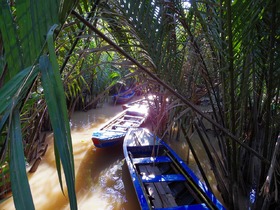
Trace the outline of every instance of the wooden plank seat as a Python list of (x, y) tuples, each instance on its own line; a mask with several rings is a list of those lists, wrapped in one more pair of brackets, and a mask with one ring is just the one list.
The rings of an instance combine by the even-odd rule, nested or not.
[(165, 175), (156, 175), (144, 176), (143, 175), (142, 180), (144, 183), (151, 182), (175, 182), (184, 181), (187, 179), (181, 174), (167, 174)]
[(134, 123), (138, 123), (141, 121), (137, 120), (132, 120), (128, 119), (128, 120), (121, 119), (117, 119), (118, 122), (123, 122)]
[(115, 124), (117, 125), (112, 126), (112, 129), (121, 128), (129, 128), (134, 126), (136, 125), (121, 125)]
[(126, 131), (130, 128), (128, 127), (112, 127), (113, 130), (123, 132), (128, 132)]
[(139, 116), (129, 115), (126, 114), (124, 117), (125, 121), (127, 117), (128, 118), (132, 118), (139, 119), (143, 119), (143, 116)]
[(133, 163), (136, 164), (143, 164), (154, 163), (158, 163), (171, 162), (170, 158), (166, 156), (158, 156), (153, 158), (151, 157), (135, 158), (132, 159)]
[(127, 147), (127, 150), (134, 154), (135, 155), (131, 158), (139, 158), (139, 156), (140, 154), (140, 157), (147, 156), (151, 157), (149, 156), (152, 154), (153, 150), (155, 150), (162, 149), (163, 147), (162, 145), (158, 145), (154, 146), (153, 145), (141, 146), (136, 146), (132, 145)]
[(142, 145), (138, 146), (134, 146), (137, 144), (131, 144), (131, 146), (128, 146), (128, 150), (133, 152), (136, 151), (140, 150), (147, 151), (148, 151), (152, 152), (153, 150), (154, 149), (158, 150), (159, 149), (163, 149), (163, 146), (161, 145), (148, 145), (140, 146)]

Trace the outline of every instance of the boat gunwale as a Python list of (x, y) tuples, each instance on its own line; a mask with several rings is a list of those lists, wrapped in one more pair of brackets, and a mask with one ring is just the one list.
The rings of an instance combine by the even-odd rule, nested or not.
[[(205, 199), (206, 203), (202, 202), (201, 205), (205, 205), (209, 208), (216, 209), (225, 209), (223, 206), (210, 190), (206, 186), (206, 185), (202, 183), (194, 173), (184, 162), (175, 152), (171, 147), (162, 140), (160, 138), (156, 137), (158, 144), (154, 145), (145, 145), (145, 147), (158, 146), (162, 145), (167, 150), (168, 156), (174, 164), (177, 164), (176, 168), (180, 170), (180, 166), (187, 172), (182, 174), (187, 180), (183, 182), (193, 183), (192, 190), (198, 190), (199, 195), (198, 195), (201, 199)], [(138, 163), (134, 164), (132, 157), (130, 157), (128, 153), (131, 152), (131, 149), (137, 150), (137, 148), (141, 148), (143, 146), (128, 146), (128, 140), (130, 136), (133, 132), (137, 132), (137, 130), (142, 130), (145, 132), (151, 133), (147, 129), (143, 128), (136, 129), (130, 129), (126, 135), (124, 140), (123, 147), (124, 155), (132, 177), (133, 183), (140, 186), (135, 187), (136, 195), (137, 193), (138, 200), (142, 209), (152, 209), (152, 205), (147, 197), (146, 192), (142, 179), (138, 173), (136, 173), (136, 164), (140, 164), (144, 165), (145, 164), (149, 165), (149, 163)], [(144, 203), (144, 207), (142, 207), (143, 201), (143, 195), (148, 200)], [(184, 206), (178, 206), (175, 208), (172, 207), (164, 209), (177, 209), (180, 207), (185, 207)], [(193, 205), (185, 205), (189, 208)], [(148, 206), (150, 208), (147, 208), (147, 204)]]

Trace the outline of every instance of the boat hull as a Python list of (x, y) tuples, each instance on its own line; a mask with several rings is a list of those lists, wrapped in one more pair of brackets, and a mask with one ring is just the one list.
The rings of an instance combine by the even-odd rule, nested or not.
[(126, 133), (127, 132), (117, 132), (111, 131), (113, 132), (107, 131), (95, 131), (92, 136), (92, 140), (95, 146), (95, 147), (102, 148), (114, 146), (122, 142), (124, 137)]
[(144, 123), (148, 116), (148, 110), (138, 110), (133, 108), (129, 108), (129, 109), (123, 111), (111, 120), (106, 123), (105, 125), (98, 130), (93, 132), (92, 135), (92, 141), (96, 148), (104, 148), (113, 146), (123, 142), (123, 140), (129, 128), (135, 128), (139, 127)]
[(225, 209), (212, 192), (210, 192), (207, 188), (184, 162), (168, 145), (148, 131), (147, 129), (140, 128), (138, 129), (131, 129), (127, 134), (124, 140), (123, 147), (124, 154), (141, 209), (166, 209), (175, 210), (182, 209)]
[(135, 91), (133, 90), (129, 91), (125, 92), (127, 93), (121, 93), (114, 95), (113, 96), (113, 101), (117, 104), (123, 104), (128, 102), (134, 97), (135, 93)]

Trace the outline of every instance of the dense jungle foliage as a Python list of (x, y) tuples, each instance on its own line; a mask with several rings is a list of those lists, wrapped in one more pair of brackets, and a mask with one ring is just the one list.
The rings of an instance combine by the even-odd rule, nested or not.
[[(156, 102), (160, 105), (153, 125), (157, 134), (167, 138), (177, 136), (185, 140), (201, 172), (201, 176), (206, 184), (211, 189), (205, 167), (200, 164), (199, 156), (192, 144), (192, 135), (198, 135), (209, 160), (209, 166), (216, 180), (223, 202), (228, 209), (279, 209), (280, 169), (279, 157), (280, 109), (279, 89), (280, 73), (280, 2), (275, 0), (207, 0), (203, 1), (189, 0), (102, 0), (80, 1), (76, 0), (62, 1), (58, 0), (14, 1), (1, 0), (0, 17), (0, 166), (8, 165), (14, 202), (17, 209), (35, 209), (26, 174), (26, 162), (32, 164), (44, 149), (44, 140), (43, 131), (53, 130), (58, 177), (65, 176), (71, 209), (77, 209), (75, 190), (75, 178), (69, 119), (75, 110), (85, 110), (101, 106), (109, 95), (111, 87), (120, 82), (134, 81), (144, 94), (153, 94), (159, 96)], [(210, 112), (205, 112), (197, 106), (206, 96), (209, 100)], [(206, 122), (211, 124), (215, 137), (215, 147), (209, 137)]]

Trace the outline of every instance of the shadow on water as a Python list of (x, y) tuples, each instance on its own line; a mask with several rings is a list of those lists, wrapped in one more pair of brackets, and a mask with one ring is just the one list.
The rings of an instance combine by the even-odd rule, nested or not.
[(129, 210), (133, 209), (135, 210), (140, 209), (126, 164), (124, 158), (121, 144), (113, 147), (98, 149), (94, 148), (89, 149), (82, 160), (76, 176), (76, 190), (80, 209), (87, 209), (88, 202), (92, 203), (91, 207), (95, 206), (95, 209)]

